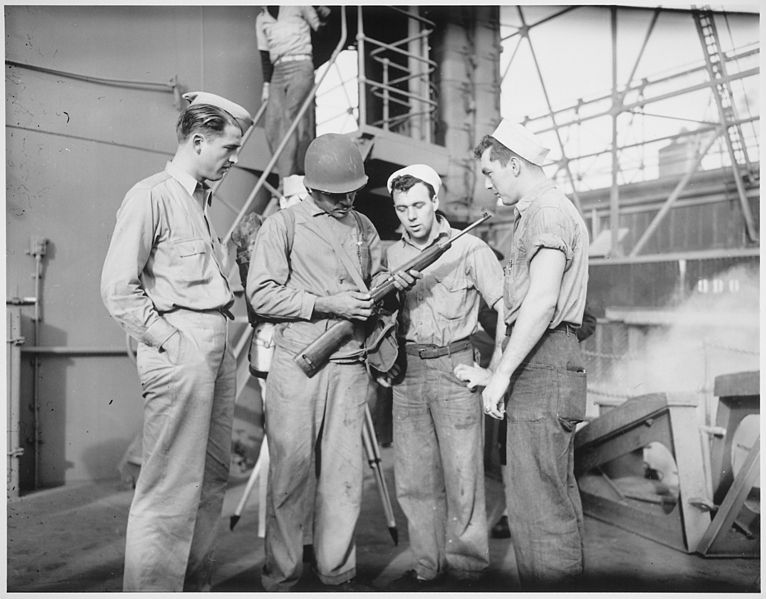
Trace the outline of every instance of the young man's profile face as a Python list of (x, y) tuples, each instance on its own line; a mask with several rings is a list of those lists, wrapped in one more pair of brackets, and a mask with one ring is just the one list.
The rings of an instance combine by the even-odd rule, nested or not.
[(224, 175), (238, 160), (238, 155), (241, 148), (242, 133), (239, 127), (234, 125), (227, 125), (220, 135), (202, 134), (194, 134), (202, 137), (194, 142), (199, 144), (199, 170), (202, 176), (206, 179), (214, 181), (221, 179)]
[(517, 176), (514, 172), (514, 165), (518, 167), (518, 159), (512, 157), (504, 167), (499, 161), (491, 160), (491, 148), (486, 148), (482, 154), (480, 162), (481, 171), (485, 178), (485, 185), (486, 189), (492, 190), (498, 200), (498, 204), (509, 206), (514, 205), (518, 200), (518, 181)]

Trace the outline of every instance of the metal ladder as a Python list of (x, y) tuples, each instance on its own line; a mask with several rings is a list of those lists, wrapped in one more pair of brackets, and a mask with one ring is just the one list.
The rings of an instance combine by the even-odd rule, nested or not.
[(744, 182), (754, 182), (757, 176), (748, 157), (742, 130), (737, 118), (733, 101), (733, 95), (725, 64), (725, 56), (721, 50), (713, 12), (707, 8), (702, 10), (696, 9), (692, 11), (695, 24), (704, 52), (705, 63), (713, 86), (713, 93), (718, 109), (723, 129), (725, 143), (732, 163), (732, 169), (745, 221), (747, 236), (752, 241), (757, 241), (758, 235), (744, 187)]
[(698, 10), (693, 12), (695, 23), (705, 54), (706, 64), (717, 91), (717, 96), (716, 100), (727, 132), (732, 160), (738, 164), (746, 179), (753, 176), (741, 128), (738, 122), (733, 103), (733, 94), (726, 70), (725, 61), (721, 52), (719, 40), (712, 11), (706, 10), (702, 11)]

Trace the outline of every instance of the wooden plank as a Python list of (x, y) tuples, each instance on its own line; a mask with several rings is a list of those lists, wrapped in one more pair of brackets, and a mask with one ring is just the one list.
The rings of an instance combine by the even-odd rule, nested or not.
[(760, 392), (760, 371), (746, 371), (742, 372), (720, 375), (715, 377), (714, 386), (714, 395), (718, 397), (749, 396), (759, 396)]
[(707, 555), (712, 551), (717, 540), (723, 532), (728, 531), (742, 508), (759, 475), (760, 435), (753, 445), (741, 470), (736, 477), (717, 513), (697, 545), (697, 552)]

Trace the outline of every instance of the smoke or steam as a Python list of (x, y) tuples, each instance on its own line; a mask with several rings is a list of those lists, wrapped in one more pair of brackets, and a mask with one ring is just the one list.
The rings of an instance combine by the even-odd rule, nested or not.
[(662, 310), (668, 325), (634, 328), (632, 353), (626, 358), (615, 362), (607, 375), (599, 380), (590, 379), (589, 383), (603, 390), (607, 389), (614, 392), (616, 396), (634, 396), (654, 392), (670, 392), (685, 391), (699, 393), (703, 404), (708, 402), (707, 411), (709, 420), (714, 380), (718, 375), (759, 369), (759, 272), (757, 266), (738, 266), (699, 283), (696, 291), (680, 305)]

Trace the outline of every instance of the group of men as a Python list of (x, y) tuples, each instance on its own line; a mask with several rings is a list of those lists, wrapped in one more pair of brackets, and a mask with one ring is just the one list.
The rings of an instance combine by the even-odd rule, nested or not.
[[(398, 582), (410, 589), (425, 589), (448, 576), (458, 585), (474, 583), (488, 568), (489, 556), (482, 457), (482, 415), (507, 420), (507, 512), (520, 580), (527, 588), (555, 588), (570, 584), (583, 572), (582, 511), (573, 470), (573, 431), (585, 412), (585, 375), (575, 333), (581, 322), (585, 302), (588, 236), (584, 222), (569, 200), (545, 176), (541, 167), (547, 150), (522, 126), (504, 121), (474, 149), (487, 185), (503, 205), (516, 207), (513, 240), (503, 267), (487, 244), (470, 234), (459, 237), (433, 264), (421, 270), (400, 268), (425, 248), (457, 235), (439, 209), (442, 180), (433, 168), (418, 163), (391, 174), (387, 186), (404, 233), (385, 253), (373, 223), (352, 208), (357, 194), (367, 183), (362, 156), (349, 137), (332, 133), (315, 138), (306, 151), (304, 184), (308, 196), (264, 220), (252, 247), (245, 294), (255, 316), (275, 322), (275, 347), (266, 384), (268, 403), (265, 422), (270, 454), (265, 551), (261, 580), (265, 591), (291, 591), (302, 576), (304, 540), (311, 539), (315, 575), (331, 589), (353, 588), (356, 571), (354, 532), (361, 506), (363, 469), (362, 426), (371, 384), (393, 384), (394, 466), (397, 499), (407, 518), (413, 568)], [(220, 179), (237, 161), (242, 135), (252, 120), (244, 108), (213, 94), (197, 93), (177, 121), (178, 150), (163, 172), (134, 185), (122, 203), (102, 274), (102, 297), (110, 313), (138, 342), (137, 365), (144, 398), (143, 462), (128, 520), (124, 584), (125, 591), (209, 590), (215, 535), (228, 473), (235, 378), (227, 321), (233, 301), (224, 252), (207, 215), (211, 195), (206, 182)], [(385, 300), (395, 315), (400, 358), (389, 372), (368, 367), (370, 323), (381, 311), (370, 291), (384, 281), (396, 288)], [(312, 377), (303, 370), (295, 356), (340, 320), (354, 325)], [(469, 337), (475, 332), (481, 300), (497, 312), (499, 324), (489, 369), (476, 366)]]

